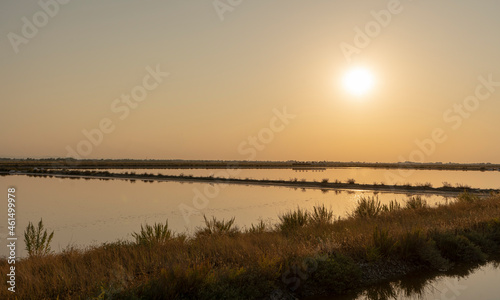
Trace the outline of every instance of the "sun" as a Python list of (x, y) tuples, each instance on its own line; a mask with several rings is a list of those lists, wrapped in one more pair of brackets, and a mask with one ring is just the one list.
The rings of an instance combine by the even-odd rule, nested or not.
[(356, 96), (363, 96), (369, 93), (373, 89), (375, 82), (373, 75), (368, 69), (358, 67), (349, 70), (344, 76), (342, 82), (344, 89), (349, 93)]

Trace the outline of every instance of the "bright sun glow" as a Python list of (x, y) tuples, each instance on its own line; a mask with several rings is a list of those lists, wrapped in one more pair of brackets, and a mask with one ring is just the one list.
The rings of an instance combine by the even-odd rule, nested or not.
[(367, 94), (373, 88), (374, 84), (374, 79), (372, 74), (369, 70), (362, 68), (357, 68), (349, 70), (344, 76), (343, 79), (343, 86), (347, 92), (356, 96), (362, 96)]

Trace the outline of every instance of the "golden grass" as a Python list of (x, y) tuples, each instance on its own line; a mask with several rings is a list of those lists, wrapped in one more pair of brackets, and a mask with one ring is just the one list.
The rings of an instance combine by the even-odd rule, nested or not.
[[(202, 299), (219, 298), (263, 299), (276, 289), (286, 290), (290, 288), (283, 276), (294, 264), (303, 262), (304, 258), (331, 257), (343, 255), (357, 262), (383, 259), (380, 244), (384, 239), (397, 242), (398, 252), (389, 247), (385, 251), (391, 255), (407, 255), (401, 244), (410, 239), (412, 234), (426, 240), (438, 233), (458, 233), (491, 226), (497, 231), (500, 226), (500, 195), (492, 195), (481, 200), (476, 199), (459, 201), (433, 208), (425, 207), (413, 209), (406, 208), (382, 212), (378, 216), (367, 218), (351, 216), (345, 219), (325, 222), (313, 222), (305, 226), (297, 226), (291, 235), (289, 230), (282, 232), (278, 226), (264, 230), (241, 232), (226, 234), (206, 234), (187, 239), (183, 237), (174, 237), (163, 243), (147, 243), (115, 242), (85, 249), (68, 248), (61, 253), (23, 259), (16, 262), (16, 294), (8, 293), (5, 279), (0, 284), (0, 299), (7, 299), (82, 299), (107, 299), (111, 296), (122, 298)], [(0, 272), (7, 275), (9, 266), (6, 259), (0, 259)], [(319, 265), (318, 270), (328, 273), (324, 266), (330, 266), (337, 258), (332, 258), (327, 265)], [(311, 275), (310, 283), (317, 277)]]

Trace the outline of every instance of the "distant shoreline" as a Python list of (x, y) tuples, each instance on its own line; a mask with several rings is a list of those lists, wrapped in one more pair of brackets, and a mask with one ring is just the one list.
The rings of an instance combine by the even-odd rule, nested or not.
[(399, 193), (417, 193), (455, 196), (461, 193), (466, 192), (473, 194), (480, 194), (499, 193), (500, 189), (486, 189), (467, 187), (455, 187), (451, 186), (435, 187), (427, 185), (409, 185), (363, 184), (352, 182), (341, 182), (337, 181), (333, 182), (324, 181), (320, 182), (314, 181), (296, 180), (271, 180), (228, 178), (221, 177), (207, 176), (146, 174), (112, 173), (107, 171), (59, 170), (38, 170), (34, 172), (5, 172), (0, 170), (0, 175), (18, 175), (69, 178), (106, 179), (104, 180), (117, 179), (128, 180), (133, 181), (140, 180), (148, 182), (159, 181), (194, 182), (226, 184), (255, 185), (262, 186), (278, 186), (294, 188), (330, 190), (360, 190)]
[(360, 168), (393, 169), (446, 170), (461, 171), (500, 171), (500, 164), (480, 163), (416, 163), (412, 162), (390, 163), (348, 162), (304, 161), (259, 161), (187, 160), (109, 160), (91, 159), (87, 160), (65, 159), (0, 159), (0, 169), (50, 168), (57, 169), (139, 169), (143, 168), (154, 169), (262, 169), (285, 169), (308, 170), (320, 170), (328, 168)]

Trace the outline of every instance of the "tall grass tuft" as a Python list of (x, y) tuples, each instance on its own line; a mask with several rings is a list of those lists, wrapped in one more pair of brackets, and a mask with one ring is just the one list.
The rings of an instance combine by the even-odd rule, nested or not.
[(135, 239), (137, 244), (161, 244), (166, 242), (172, 238), (172, 231), (168, 227), (168, 219), (164, 224), (160, 223), (156, 223), (152, 226), (147, 224), (145, 226), (141, 225), (141, 231), (138, 233), (135, 232), (131, 234)]
[(383, 211), (386, 212), (391, 212), (396, 211), (401, 209), (401, 204), (396, 200), (391, 200), (391, 201), (388, 206), (384, 204), (383, 207)]
[(261, 233), (266, 232), (267, 228), (267, 227), (263, 220), (262, 219), (256, 224), (254, 224), (252, 223), (250, 228), (245, 232), (249, 233)]
[(388, 230), (381, 229), (377, 226), (376, 226), (373, 233), (373, 240), (374, 246), (378, 253), (384, 257), (386, 257), (390, 255), (394, 251), (397, 244), (395, 239), (390, 235)]
[(53, 230), (49, 235), (44, 226), (41, 218), (36, 229), (30, 221), (24, 233), (24, 239), (29, 256), (41, 256), (49, 254), (51, 250), (50, 244), (54, 234)]
[(329, 209), (325, 208), (324, 204), (320, 206), (315, 206), (313, 207), (313, 211), (310, 216), (310, 222), (315, 225), (331, 224), (333, 220), (333, 211)]
[(420, 196), (415, 196), (408, 198), (408, 200), (406, 202), (406, 208), (409, 209), (418, 209), (427, 208), (428, 206), (426, 200), (422, 199), (422, 197)]
[(457, 198), (457, 202), (464, 202), (471, 203), (476, 202), (480, 200), (480, 198), (476, 195), (471, 194), (466, 191), (464, 193), (460, 194)]
[(196, 232), (196, 236), (224, 235), (232, 236), (238, 234), (239, 230), (234, 224), (235, 219), (234, 217), (227, 221), (223, 220), (217, 220), (214, 216), (210, 221), (204, 214), (205, 227), (200, 229)]
[(310, 215), (308, 211), (300, 209), (300, 206), (294, 211), (290, 211), (279, 216), (280, 223), (278, 225), (278, 229), (285, 232), (286, 231), (294, 230), (307, 225), (310, 217)]
[(378, 216), (384, 209), (384, 208), (379, 199), (375, 196), (371, 197), (370, 196), (366, 197), (363, 196), (357, 203), (357, 206), (351, 214), (351, 217), (368, 218), (373, 218)]

